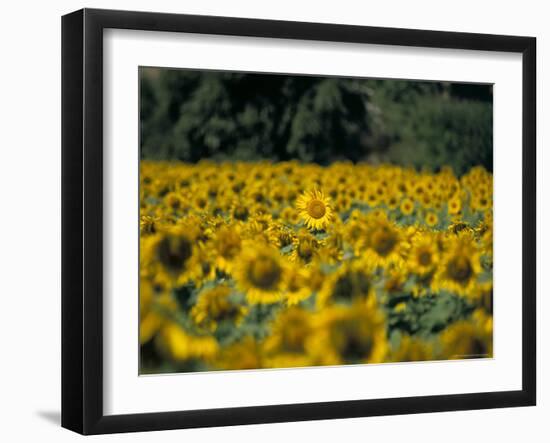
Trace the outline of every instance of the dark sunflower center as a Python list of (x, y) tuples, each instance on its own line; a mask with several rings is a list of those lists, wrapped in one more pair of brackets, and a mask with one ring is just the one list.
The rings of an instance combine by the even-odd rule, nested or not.
[(300, 243), (298, 247), (298, 251), (297, 251), (300, 258), (305, 261), (308, 262), (310, 261), (314, 253), (314, 251), (313, 247), (310, 242), (304, 241), (306, 242), (300, 242)]
[(450, 278), (455, 281), (459, 283), (464, 284), (468, 282), (473, 274), (473, 270), (470, 261), (467, 257), (463, 256), (457, 256), (450, 260), (447, 266), (447, 273)]
[(226, 258), (233, 258), (240, 250), (241, 242), (239, 236), (236, 234), (228, 234), (220, 243), (220, 255)]
[(157, 247), (157, 252), (160, 262), (169, 270), (173, 272), (177, 272), (182, 270), (187, 262), (192, 256), (192, 245), (189, 239), (182, 237), (164, 237), (159, 243)]
[(431, 264), (432, 260), (431, 253), (428, 251), (421, 251), (418, 256), (418, 261), (421, 266), (428, 266)]
[(326, 207), (324, 203), (323, 202), (319, 200), (313, 199), (308, 203), (307, 210), (308, 214), (313, 218), (317, 219), (321, 218), (325, 215), (326, 211)]
[(373, 236), (373, 247), (376, 252), (381, 256), (387, 256), (394, 248), (397, 242), (396, 236), (388, 229), (383, 229), (376, 232)]
[(370, 283), (368, 276), (364, 273), (355, 271), (356, 272), (349, 272), (341, 276), (337, 281), (334, 287), (333, 296), (335, 300), (341, 300), (345, 301), (350, 300), (355, 297), (367, 295), (369, 293)]
[(233, 215), (234, 218), (241, 221), (246, 221), (248, 217), (249, 213), (247, 208), (245, 207), (239, 207), (235, 208)]
[(290, 245), (292, 242), (292, 237), (289, 232), (286, 232), (284, 231), (279, 234), (279, 240), (281, 244), (281, 247), (284, 247)]
[(291, 352), (303, 352), (304, 348), (304, 341), (308, 333), (308, 328), (303, 324), (303, 319), (299, 319), (295, 318), (288, 321), (282, 333), (282, 337), (283, 347), (287, 350)]
[(351, 323), (338, 325), (335, 331), (333, 331), (332, 338), (333, 342), (338, 350), (343, 360), (349, 363), (357, 363), (369, 357), (372, 352), (374, 343), (371, 336), (369, 335), (362, 334), (360, 328), (352, 322)]
[(251, 265), (249, 271), (249, 277), (254, 286), (266, 290), (272, 289), (280, 280), (282, 272), (280, 266), (273, 258), (266, 256), (259, 256)]

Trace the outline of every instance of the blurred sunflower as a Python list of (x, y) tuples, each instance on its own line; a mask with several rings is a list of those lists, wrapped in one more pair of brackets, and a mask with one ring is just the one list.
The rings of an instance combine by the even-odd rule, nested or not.
[(459, 321), (452, 325), (442, 332), (440, 339), (442, 348), (441, 353), (442, 357), (446, 359), (485, 358), (492, 358), (493, 354), (493, 346), (492, 342), (493, 326), (492, 317), (485, 314), (481, 311), (476, 311), (472, 320), (467, 320)]
[(308, 342), (308, 350), (313, 359), (324, 365), (354, 364), (361, 363), (379, 363), (384, 361), (389, 350), (386, 334), (386, 326), (384, 317), (371, 298), (369, 303), (357, 302), (350, 306), (334, 305), (321, 310), (317, 315), (315, 333)]
[(285, 267), (278, 252), (267, 245), (249, 245), (247, 249), (240, 255), (238, 262), (238, 266), (235, 270), (235, 277), (240, 288), (246, 293), (246, 297), (249, 303), (254, 304), (266, 304), (275, 303), (281, 301), (283, 296)]
[(225, 285), (220, 285), (208, 290), (202, 291), (199, 295), (195, 305), (192, 308), (190, 312), (191, 317), (198, 326), (203, 327), (213, 332), (216, 330), (220, 322), (229, 321), (238, 325), (248, 312), (248, 308), (233, 301), (230, 297), (232, 289)]
[(216, 254), (216, 264), (217, 268), (230, 274), (235, 264), (235, 261), (241, 251), (241, 242), (242, 244), (240, 229), (236, 227), (223, 226), (215, 231), (215, 238), (213, 246)]
[(461, 231), (456, 237), (447, 239), (446, 250), (444, 251), (437, 270), (434, 281), (434, 290), (445, 289), (467, 297), (471, 292), (475, 290), (478, 276), (481, 271), (480, 256), (478, 248), (473, 237), (469, 232)]
[(409, 253), (407, 262), (410, 272), (422, 276), (433, 272), (439, 261), (439, 253), (436, 242), (434, 240), (433, 236), (427, 233), (419, 233), (413, 240), (412, 247)]
[(280, 313), (271, 326), (271, 334), (264, 340), (264, 348), (266, 355), (266, 360), (267, 366), (280, 368), (289, 367), (307, 366), (312, 363), (310, 358), (307, 354), (306, 345), (308, 339), (313, 332), (312, 314), (302, 309), (295, 307), (291, 307)]

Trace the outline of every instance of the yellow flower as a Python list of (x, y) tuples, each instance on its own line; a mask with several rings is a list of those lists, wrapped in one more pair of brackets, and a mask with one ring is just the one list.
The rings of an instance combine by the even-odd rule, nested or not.
[(330, 275), (327, 282), (317, 296), (317, 306), (322, 310), (327, 304), (338, 303), (349, 303), (372, 296), (374, 288), (370, 277), (362, 263), (358, 261), (347, 263), (335, 272)]
[(298, 234), (293, 240), (294, 247), (290, 256), (290, 261), (301, 263), (306, 265), (310, 263), (313, 259), (317, 257), (320, 243), (315, 237), (305, 230), (300, 230)]
[(303, 219), (307, 227), (314, 230), (321, 230), (326, 228), (330, 222), (333, 216), (332, 209), (328, 198), (324, 196), (323, 192), (318, 190), (315, 190), (305, 193), (298, 198), (296, 206), (302, 219)]
[[(297, 162), (200, 161), (196, 164), (143, 160), (140, 165), (140, 292), (139, 337), (148, 365), (155, 364), (160, 371), (249, 369), (427, 360), (492, 355), (493, 175), (479, 166), (457, 178), (450, 167), (442, 167), (438, 174), (386, 164), (335, 162), (327, 166)], [(448, 296), (443, 292), (467, 298), (466, 304), (476, 309), (475, 313), (463, 312), (464, 319), (444, 327), (426, 341), (418, 334), (395, 340), (395, 323), (386, 323), (385, 314), (404, 319), (417, 315), (415, 296)], [(453, 222), (445, 230), (440, 220)]]
[(474, 313), (472, 320), (459, 321), (450, 326), (442, 332), (440, 340), (442, 347), (441, 354), (443, 358), (448, 359), (483, 358), (492, 358), (493, 354), (493, 343), (492, 339), (493, 331), (492, 318), (478, 311)]
[(140, 258), (142, 269), (148, 266), (156, 267), (167, 273), (173, 281), (181, 285), (192, 279), (199, 277), (202, 273), (200, 261), (200, 247), (197, 240), (197, 229), (190, 226), (180, 225), (182, 226), (172, 226), (164, 228), (162, 232), (142, 238)]
[(216, 253), (216, 266), (221, 270), (230, 273), (234, 267), (235, 261), (241, 250), (241, 235), (239, 230), (235, 227), (229, 227), (225, 226), (220, 228), (215, 232), (214, 249)]
[(307, 344), (309, 352), (313, 359), (321, 365), (355, 364), (360, 363), (379, 363), (384, 361), (389, 350), (386, 334), (385, 318), (371, 298), (369, 302), (354, 303), (352, 306), (334, 305), (319, 311), (316, 322), (316, 331)]
[(198, 326), (206, 328), (212, 332), (216, 330), (220, 322), (229, 321), (239, 324), (248, 311), (247, 307), (240, 306), (230, 299), (231, 292), (231, 288), (225, 285), (221, 285), (204, 291), (199, 294), (196, 304), (192, 308), (190, 312), (191, 317)]
[(284, 275), (285, 269), (278, 252), (266, 244), (259, 244), (256, 246), (249, 246), (238, 259), (239, 264), (236, 270), (235, 277), (240, 288), (246, 293), (246, 297), (249, 303), (254, 304), (266, 304), (275, 303), (282, 300), (283, 291)]
[(413, 201), (409, 198), (405, 198), (401, 203), (400, 206), (400, 210), (403, 214), (407, 216), (412, 214), (414, 210), (414, 205)]
[(428, 226), (433, 227), (439, 222), (439, 219), (436, 213), (430, 211), (429, 213), (428, 211), (425, 217), (425, 221)]
[(439, 264), (434, 281), (434, 290), (445, 289), (463, 296), (469, 296), (476, 291), (477, 278), (481, 271), (480, 257), (478, 248), (472, 236), (467, 232), (463, 231), (457, 237), (449, 239), (442, 257)]
[(304, 310), (296, 307), (292, 307), (280, 313), (271, 326), (271, 333), (266, 339), (264, 343), (264, 347), (266, 354), (266, 365), (270, 367), (290, 367), (307, 366), (313, 363), (307, 354), (306, 343), (313, 332), (312, 315)]
[(370, 223), (367, 233), (366, 244), (367, 248), (363, 253), (362, 259), (376, 266), (386, 266), (390, 264), (396, 264), (402, 262), (402, 234), (399, 228), (383, 216), (376, 216)]
[(288, 269), (285, 273), (285, 289), (284, 296), (288, 306), (293, 306), (307, 299), (313, 294), (308, 284), (308, 273), (303, 269), (297, 269)]
[(457, 195), (449, 200), (448, 203), (448, 210), (449, 214), (454, 215), (460, 214), (462, 207), (462, 202), (459, 196)]
[(156, 231), (156, 226), (159, 222), (159, 218), (154, 216), (142, 215), (140, 218), (140, 233), (142, 236), (150, 234), (154, 234)]
[(424, 234), (419, 234), (413, 241), (412, 248), (409, 254), (407, 262), (410, 272), (423, 276), (433, 271), (439, 262), (439, 252), (434, 237), (426, 233)]

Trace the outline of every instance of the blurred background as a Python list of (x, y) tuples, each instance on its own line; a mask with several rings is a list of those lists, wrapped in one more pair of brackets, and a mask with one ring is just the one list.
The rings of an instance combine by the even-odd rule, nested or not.
[(386, 162), (436, 171), (443, 165), (450, 165), (458, 175), (475, 165), (482, 165), (491, 172), (493, 141), (492, 85), (440, 82), (345, 78), (204, 71), (141, 67), (140, 72), (140, 150), (142, 159), (196, 162), (203, 158), (218, 160), (297, 160), (327, 164), (336, 160), (367, 161), (373, 163)]

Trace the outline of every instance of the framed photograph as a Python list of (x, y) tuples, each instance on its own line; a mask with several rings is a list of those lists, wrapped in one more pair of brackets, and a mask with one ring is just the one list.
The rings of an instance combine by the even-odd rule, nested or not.
[(62, 271), (62, 426), (83, 434), (93, 434), (536, 405), (535, 271), (536, 247), (535, 38), (236, 18), (84, 9), (62, 17)]

